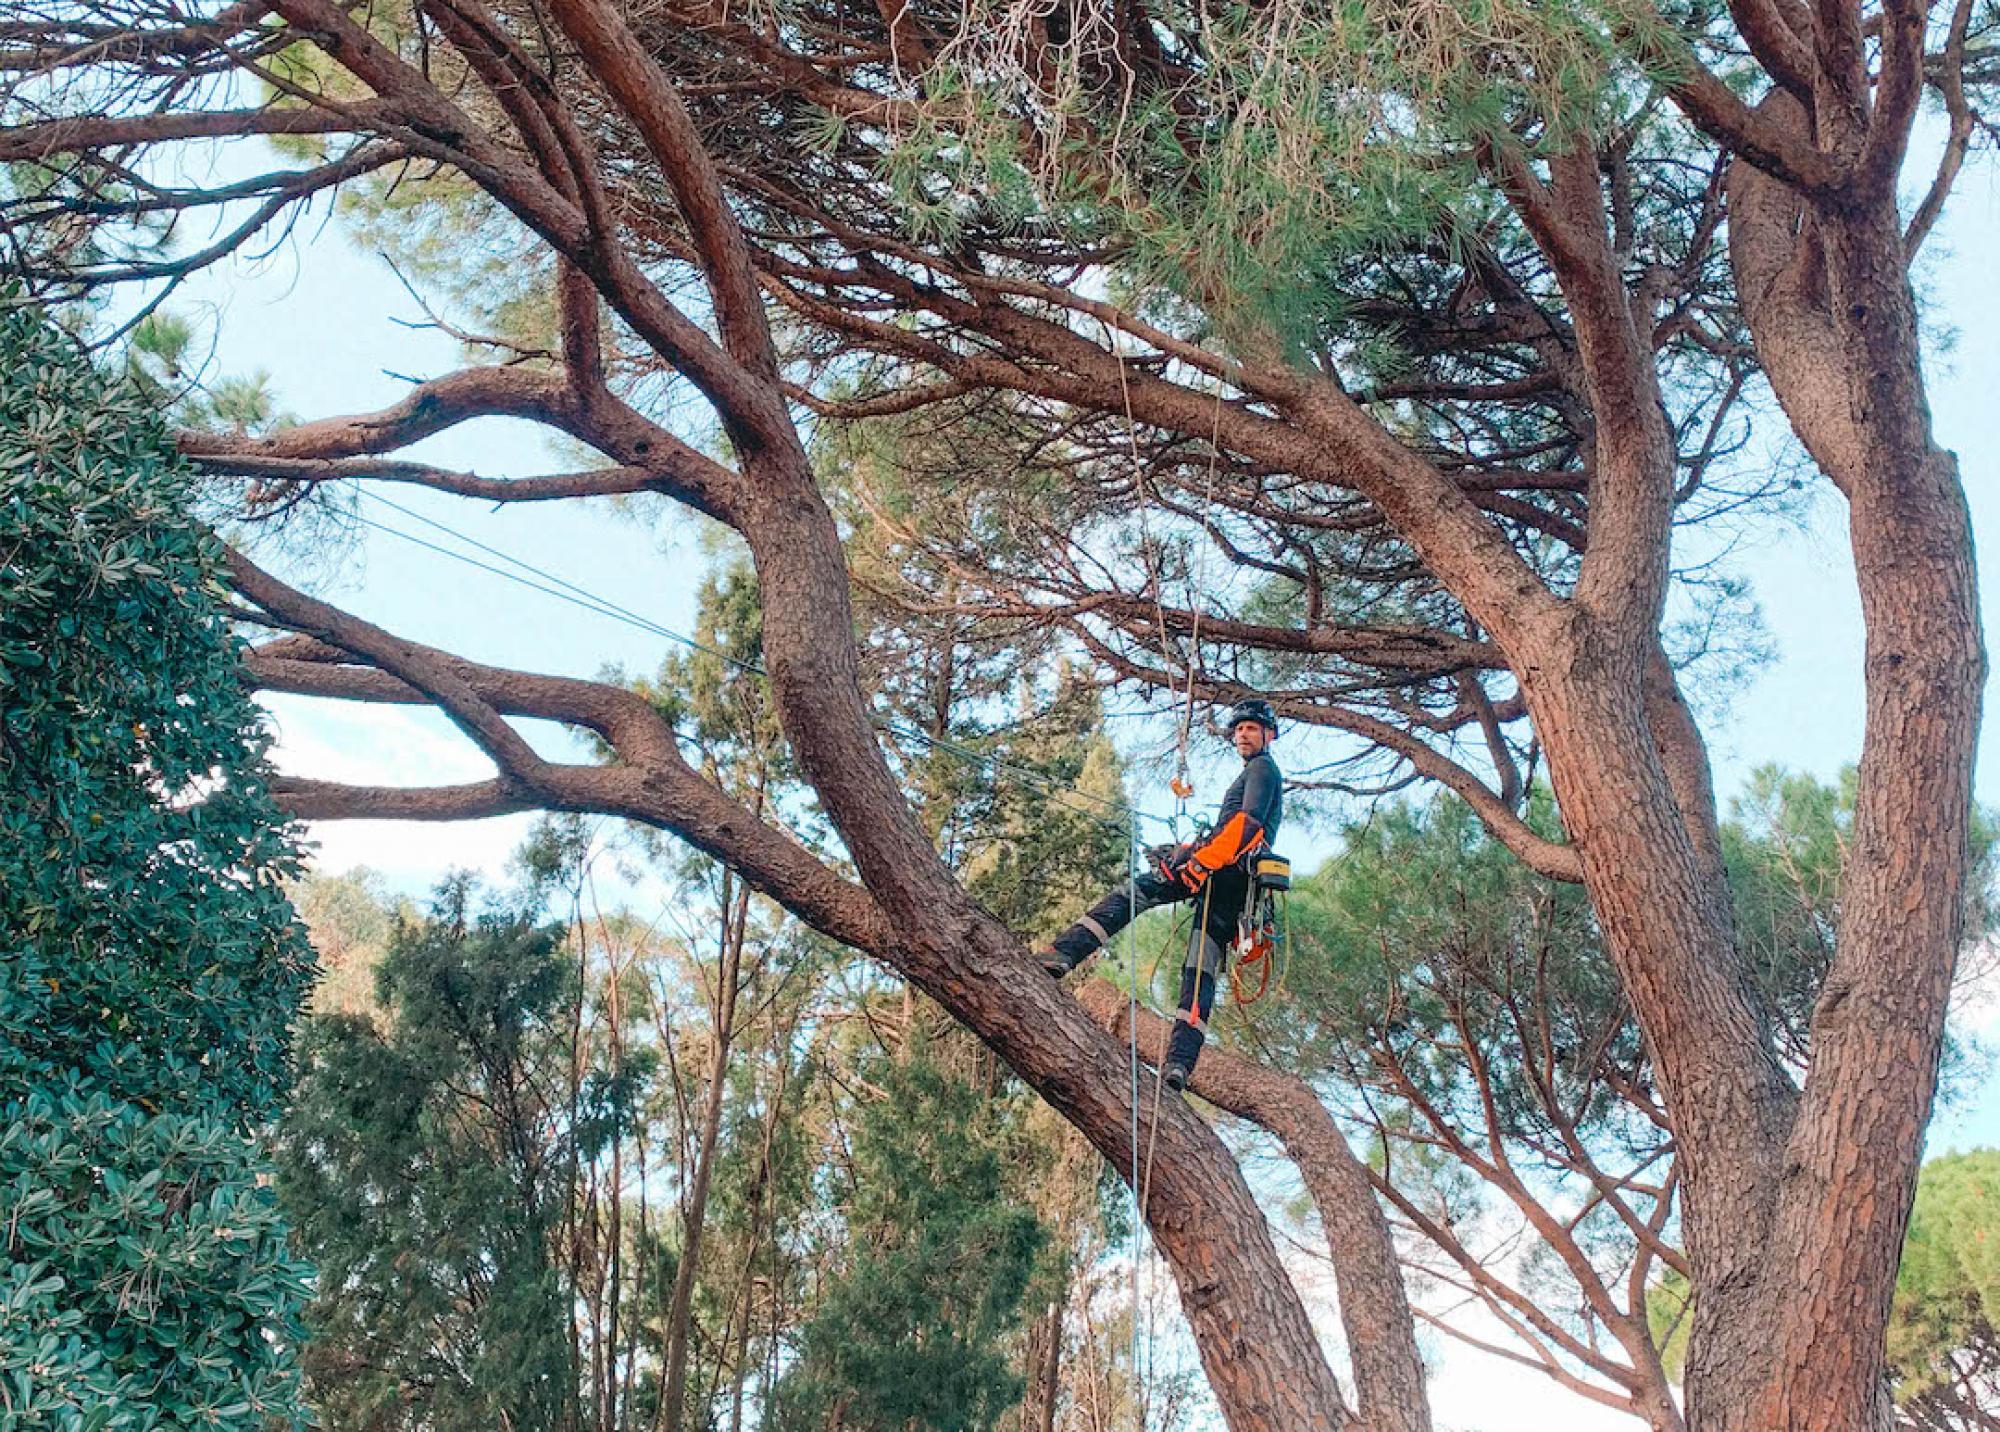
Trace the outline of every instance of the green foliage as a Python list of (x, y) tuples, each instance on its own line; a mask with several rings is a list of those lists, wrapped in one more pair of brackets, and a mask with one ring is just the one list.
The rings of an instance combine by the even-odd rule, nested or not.
[[(2000, 1150), (1986, 1149), (1932, 1159), (1921, 1168), (1887, 1333), (1887, 1352), (1894, 1394), (1908, 1425), (1938, 1428), (1985, 1425), (1964, 1413), (1963, 1397), (1990, 1403), (2000, 1392)], [(1671, 1273), (1648, 1290), (1647, 1315), (1669, 1376), (1679, 1379), (1686, 1352), (1688, 1284)]]
[[(298, 1093), (283, 1130), (279, 1186), (301, 1242), (321, 1271), (305, 1360), (314, 1405), (331, 1427), (462, 1429), (557, 1426), (574, 1396), (568, 1309), (552, 1250), (568, 1196), (555, 1077), (566, 1062), (562, 1008), (567, 983), (557, 933), (519, 910), (472, 911), (473, 890), (462, 879), (443, 886), (430, 921), (398, 923), (378, 970), (379, 1018), (330, 1014), (309, 1020), (302, 1042)], [(629, 1117), (616, 1091), (598, 1086), (574, 1125)]]
[[(1643, 1255), (1634, 1228), (1592, 1192), (1593, 1175), (1634, 1176), (1621, 1196), (1641, 1218), (1652, 1214), (1672, 1156), (1648, 1056), (1582, 890), (1537, 878), (1492, 839), (1466, 805), (1445, 795), (1420, 806), (1390, 805), (1348, 831), (1344, 852), (1294, 890), (1294, 999), (1259, 1017), (1258, 1048), (1341, 1089), (1365, 1092), (1348, 1109), (1399, 1192), (1462, 1241), (1477, 1243), (1482, 1215), (1499, 1209), (1496, 1238), (1524, 1195), (1550, 1212), (1553, 1229), (1507, 1257), (1521, 1286), (1547, 1310), (1583, 1322), (1576, 1332), (1602, 1337), (1567, 1258), (1581, 1253), (1614, 1288)], [(1851, 773), (1836, 784), (1768, 768), (1756, 774), (1722, 834), (1746, 964), (1773, 1016), (1774, 1035), (1787, 1059), (1802, 1067), (1810, 1052), (1811, 1018), (1833, 956), (1854, 789)], [(1648, 1288), (1643, 1308), (1669, 1377), (1675, 1374), (1687, 1337), (1686, 1282), (1641, 1271)], [(1990, 934), (1990, 816), (1981, 816), (1966, 938), (1977, 949)], [(1555, 816), (1546, 792), (1536, 792), (1526, 813), (1532, 826), (1552, 834)], [(1679, 1240), (1678, 1217), (1662, 1213), (1665, 1239)], [(1965, 1065), (1963, 1046), (1955, 1043), (1946, 1074)]]
[[(1724, 855), (1736, 908), (1738, 935), (1787, 1057), (1802, 1069), (1806, 1056), (1812, 1007), (1833, 957), (1840, 914), (1840, 882), (1848, 852), (1858, 774), (1850, 767), (1832, 785), (1768, 765), (1753, 772), (1745, 792), (1732, 803), (1732, 819), (1722, 827)], [(1995, 925), (1994, 866), (1998, 826), (1994, 812), (1974, 808), (1971, 831), (1972, 866), (1966, 884), (1966, 948), (1975, 951)], [(1948, 1033), (1943, 1059), (1946, 1085), (1965, 1071), (1968, 1053), (1962, 1041)]]
[(280, 408), (268, 372), (260, 369), (249, 375), (225, 377), (204, 383), (201, 376), (197, 334), (192, 324), (183, 317), (163, 310), (148, 317), (133, 329), (125, 349), (127, 379), (152, 404), (182, 425), (242, 434), (261, 434), (297, 421)]
[[(313, 874), (294, 884), (290, 893), (317, 954), (322, 975), (312, 994), (313, 1013), (375, 1013), (376, 972), (395, 928), (399, 905), (388, 898), (377, 875), (359, 867), (339, 876)], [(405, 904), (400, 911), (407, 919), (415, 912)]]
[(835, 1424), (859, 1432), (897, 1432), (914, 1426), (941, 1432), (989, 1430), (1022, 1393), (1022, 1380), (1012, 1369), (1001, 1339), (1013, 1329), (1044, 1233), (1033, 1212), (1006, 1192), (996, 1146), (1002, 1107), (918, 1057), (885, 1070), (882, 1097), (867, 1107), (853, 1135), (853, 1179), (846, 1212), (854, 1256), (802, 1332), (797, 1364), (780, 1383), (778, 1428), (802, 1432)]
[(1983, 1370), (1988, 1395), (2000, 1390), (2000, 1270), (2000, 1150), (1988, 1149), (1934, 1159), (1922, 1169), (1898, 1278), (1888, 1337), (1888, 1354), (1898, 1402), (1906, 1405), (1953, 1390), (1968, 1366)]
[(9, 295), (0, 312), (0, 889), (0, 1200), (8, 1207), (0, 1272), (0, 1400), (9, 1424), (72, 1427), (231, 1426), (297, 1421), (294, 1353), (307, 1270), (289, 1255), (257, 1141), (289, 1086), (289, 1031), (310, 980), (310, 951), (283, 892), (298, 854), (267, 787), (263, 720), (241, 684), (237, 645), (216, 605), (221, 556), (189, 511), (192, 480), (152, 406), (132, 386), (97, 373), (61, 332)]
[(1685, 1277), (1673, 1270), (1669, 1270), (1647, 1290), (1645, 1308), (1650, 1336), (1660, 1351), (1661, 1362), (1669, 1378), (1678, 1381), (1681, 1376), (1692, 1326), (1690, 1285)]
[[(1480, 229), (1477, 155), (1497, 147), (1526, 157), (1613, 122), (1645, 79), (1687, 52), (1686, 43), (1652, 8), (1610, 0), (1478, 0), (1474, 2), (1355, 0), (1327, 7), (1288, 3), (1161, 10), (1149, 38), (1178, 66), (1173, 80), (1138, 84), (1123, 50), (1119, 11), (1067, 13), (1061, 32), (1038, 9), (1008, 0), (982, 0), (968, 10), (944, 71), (928, 78), (926, 112), (899, 134), (884, 174), (916, 236), (948, 240), (961, 222), (997, 228), (1034, 214), (1083, 239), (1122, 238), (1138, 274), (1198, 303), (1218, 327), (1268, 329), (1296, 343), (1335, 320), (1342, 305), (1341, 261), (1417, 239)], [(1031, 151), (1021, 141), (1021, 109), (1034, 113), (1044, 138)]]

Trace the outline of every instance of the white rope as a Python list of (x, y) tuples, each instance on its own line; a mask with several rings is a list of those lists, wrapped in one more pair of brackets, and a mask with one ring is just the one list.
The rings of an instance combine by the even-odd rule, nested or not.
[(1144, 1432), (1144, 1398), (1139, 1395), (1144, 1375), (1141, 1359), (1141, 1299), (1140, 1266), (1146, 1226), (1141, 1191), (1139, 1112), (1140, 1086), (1140, 1063), (1137, 1032), (1139, 955), (1137, 939), (1139, 826), (1135, 820), (1128, 826), (1128, 899), (1126, 937), (1128, 972), (1128, 1012), (1131, 1184), (1133, 1203), (1133, 1242), (1130, 1274), (1131, 1306), (1130, 1356), (1134, 1391), (1133, 1403), (1137, 1432)]

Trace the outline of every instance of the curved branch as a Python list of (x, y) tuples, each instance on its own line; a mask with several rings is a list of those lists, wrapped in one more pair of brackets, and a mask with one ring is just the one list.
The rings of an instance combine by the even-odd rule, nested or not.
[[(610, 745), (619, 762), (606, 767), (545, 763), (536, 807), (614, 815), (656, 826), (738, 871), (755, 888), (825, 935), (895, 965), (897, 953), (887, 920), (868, 891), (835, 873), (791, 833), (769, 824), (696, 772), (681, 755), (674, 730), (658, 710), (633, 691), (606, 683), (523, 672), (475, 663), (440, 651), (404, 643), (420, 663), (454, 679), (497, 715), (541, 719), (591, 731)], [(247, 674), (258, 688), (334, 699), (389, 704), (434, 704), (434, 699), (399, 671), (345, 660), (345, 648), (310, 637), (288, 637), (264, 644), (246, 653)], [(507, 813), (520, 792), (495, 790), (490, 784), (408, 791), (291, 781), (287, 806), (309, 819), (405, 814), (409, 818), (441, 820)], [(271, 579), (272, 615), (289, 623), (329, 609)]]
[[(196, 431), (179, 434), (180, 449), (207, 471), (301, 481), (326, 481), (346, 477), (410, 483), (481, 500), (523, 501), (655, 491), (726, 522), (725, 498), (738, 484), (737, 474), (645, 417), (584, 375), (574, 386), (563, 376), (516, 365), (464, 369), (419, 384), (399, 402), (375, 413), (327, 419), (288, 428), (263, 437)], [(480, 417), (527, 418), (566, 433), (618, 460), (618, 467), (529, 479), (491, 479), (415, 463), (364, 461)]]
[(283, 429), (267, 437), (186, 431), (178, 437), (182, 451), (199, 460), (244, 457), (288, 460), (344, 458), (396, 450), (475, 418), (491, 416), (520, 417), (561, 427), (569, 407), (567, 390), (557, 377), (521, 367), (480, 367), (461, 370), (418, 384), (401, 401), (374, 413), (319, 420)]
[(235, 549), (225, 549), (225, 559), (232, 583), (243, 596), (293, 629), (363, 658), (429, 698), (500, 767), (501, 781), (512, 793), (548, 795), (542, 784), (552, 768), (506, 720), (442, 654), (395, 637), (383, 629), (304, 594), (273, 577)]
[[(1371, 1180), (1322, 1102), (1302, 1079), (1210, 1045), (1198, 1063), (1190, 1085), (1193, 1093), (1277, 1136), (1300, 1171), (1319, 1216), (1338, 1283), (1340, 1309), (1353, 1365), (1360, 1424), (1378, 1432), (1428, 1432), (1430, 1421), (1423, 1365), (1416, 1345), (1410, 1307), (1389, 1227), (1374, 1194)], [(1141, 1006), (1135, 1015), (1128, 995), (1103, 979), (1093, 979), (1077, 991), (1078, 1001), (1097, 1024), (1121, 1040), (1136, 1036), (1141, 1058), (1157, 1066), (1164, 1056), (1172, 1024)]]
[[(694, 232), (726, 350), (734, 362), (775, 384), (778, 366), (763, 305), (761, 283), (741, 228), (730, 210), (714, 163), (673, 85), (615, 9), (597, 0), (554, 0), (551, 7), (558, 24), (577, 47), (588, 68), (633, 123), (670, 184), (679, 207)], [(746, 410), (729, 414), (740, 421), (753, 416)], [(744, 393), (755, 392), (760, 385), (745, 385)]]
[(1955, 183), (1968, 150), (1974, 129), (1975, 116), (1965, 93), (1964, 56), (1967, 31), (1972, 11), (1972, 0), (1957, 0), (1934, 82), (1944, 99), (1949, 120), (1947, 141), (1931, 184), (1908, 224), (1904, 239), (1906, 258), (1914, 259), (1941, 213)]
[(493, 478), (416, 463), (363, 457), (318, 459), (273, 457), (254, 454), (206, 453), (196, 450), (191, 453), (198, 468), (210, 474), (312, 484), (342, 481), (375, 481), (412, 485), (498, 504), (626, 495), (661, 489), (659, 475), (647, 469), (621, 466), (516, 479)]

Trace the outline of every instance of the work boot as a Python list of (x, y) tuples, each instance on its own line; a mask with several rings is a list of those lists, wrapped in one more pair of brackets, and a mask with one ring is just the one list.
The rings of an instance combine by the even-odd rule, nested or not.
[(1190, 1080), (1204, 1043), (1204, 1037), (1200, 1028), (1188, 1022), (1188, 1017), (1185, 1011), (1172, 1030), (1161, 1066), (1161, 1076), (1164, 1083), (1178, 1094), (1182, 1091)]
[(1059, 980), (1094, 954), (1107, 943), (1108, 936), (1103, 926), (1087, 914), (1054, 939), (1051, 943), (1036, 950), (1035, 957), (1045, 972)]
[(1043, 971), (1052, 978), (1059, 980), (1066, 976), (1078, 963), (1051, 945), (1037, 950), (1032, 955)]

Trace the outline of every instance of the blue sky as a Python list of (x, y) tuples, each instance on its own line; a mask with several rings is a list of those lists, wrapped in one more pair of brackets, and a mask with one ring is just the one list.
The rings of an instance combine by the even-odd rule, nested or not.
[[(269, 372), (285, 407), (304, 418), (370, 409), (396, 401), (408, 384), (387, 372), (427, 376), (459, 366), (454, 341), (395, 323), (421, 316), (381, 260), (352, 248), (335, 228), (302, 226), (308, 237), (261, 264), (219, 268), (190, 286), (178, 308), (220, 323), (215, 373)], [(1733, 559), (1759, 599), (1776, 658), (1708, 729), (1719, 792), (1726, 804), (1755, 767), (1772, 761), (1829, 778), (1858, 756), (1862, 729), (1861, 624), (1840, 503), (1824, 493), (1797, 526), (1766, 525)], [(317, 589), (406, 636), (511, 665), (590, 676), (611, 665), (649, 673), (670, 647), (663, 640), (371, 533), (313, 581)], [(1960, 454), (1981, 554), (2000, 553), (2000, 467), (1993, 422), (2000, 384), (2000, 314), (1991, 237), (2000, 218), (2000, 181), (1991, 165), (1972, 166), (1923, 264), (1932, 330), (1956, 336), (1936, 348), (1929, 375), (1940, 438)], [(487, 510), (403, 488), (388, 495), (670, 627), (688, 631), (704, 551), (692, 520), (661, 509), (628, 513), (566, 505)], [(281, 761), (298, 772), (331, 778), (426, 783), (478, 778), (489, 769), (440, 718), (403, 710), (384, 714), (277, 697)], [(365, 822), (319, 827), (320, 863), (330, 870), (368, 864), (403, 889), (423, 890), (452, 865), (499, 871), (527, 824), (525, 816), (440, 829)], [(1437, 1392), (1443, 1424), (1552, 1429), (1632, 1425), (1497, 1365), (1441, 1380)], [(428, 441), (411, 455), (492, 475), (526, 475), (562, 465), (532, 427), (487, 420)], [(2000, 1143), (2000, 1078), (1988, 1077), (1933, 1123), (1932, 1151)], [(1986, 721), (1976, 785), (1982, 802), (2000, 806), (2000, 721)], [(1990, 995), (1960, 1016), (1965, 1028), (2000, 1040), (2000, 1010)], [(2000, 628), (2000, 587), (1989, 570), (1982, 600), (1988, 633)], [(370, 506), (379, 520), (432, 537), (415, 519)], [(1201, 798), (1219, 793), (1215, 766)]]

